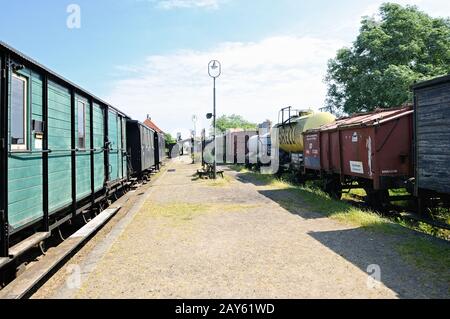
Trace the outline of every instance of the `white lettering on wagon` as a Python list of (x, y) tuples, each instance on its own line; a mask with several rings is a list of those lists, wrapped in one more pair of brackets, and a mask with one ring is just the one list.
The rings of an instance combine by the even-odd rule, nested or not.
[(363, 174), (364, 174), (364, 172), (363, 163), (358, 161), (350, 161), (350, 169), (352, 173)]

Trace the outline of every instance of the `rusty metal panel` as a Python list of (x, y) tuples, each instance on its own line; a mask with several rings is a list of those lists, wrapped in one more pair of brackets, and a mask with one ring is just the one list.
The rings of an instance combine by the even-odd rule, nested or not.
[(373, 151), (376, 157), (375, 160), (377, 172), (380, 176), (412, 176), (413, 159), (412, 144), (412, 114), (407, 115), (392, 121), (386, 122), (379, 126), (375, 131), (375, 148)]
[(320, 132), (316, 132), (311, 134), (305, 135), (304, 140), (305, 151), (304, 152), (304, 158), (305, 168), (309, 169), (318, 170), (322, 170), (321, 159), (321, 149)]
[[(372, 113), (359, 114), (348, 118), (344, 118), (315, 130), (308, 131), (304, 135), (305, 142), (310, 148), (305, 154), (305, 168), (340, 174), (342, 177), (349, 176), (373, 181), (374, 188), (378, 189), (382, 187), (381, 179), (385, 177), (404, 179), (412, 175), (412, 110), (410, 106), (396, 109), (378, 110)], [(321, 138), (315, 138), (320, 134)], [(320, 167), (316, 167), (319, 161)]]
[(330, 170), (331, 165), (330, 160), (329, 154), (330, 144), (330, 134), (327, 132), (320, 132), (320, 153), (321, 161), (320, 161), (322, 169), (326, 171)]
[(371, 154), (368, 153), (372, 151), (374, 138), (373, 133), (373, 127), (368, 127), (366, 128), (344, 129), (341, 132), (341, 159), (342, 157), (341, 170), (342, 174), (349, 176), (353, 176), (362, 177), (368, 179), (373, 179), (373, 162)]
[(330, 159), (330, 171), (334, 173), (341, 173), (340, 144), (339, 135), (340, 137), (339, 131), (334, 131), (336, 132), (327, 132), (330, 136), (330, 144), (329, 153), (328, 155)]

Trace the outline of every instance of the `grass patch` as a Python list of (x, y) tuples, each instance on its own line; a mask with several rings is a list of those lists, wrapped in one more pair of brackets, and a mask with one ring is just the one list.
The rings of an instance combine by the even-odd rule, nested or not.
[[(331, 198), (324, 192), (318, 188), (317, 184), (313, 182), (309, 183), (305, 186), (298, 186), (270, 175), (262, 175), (251, 172), (245, 172), (244, 177), (262, 183), (264, 188), (285, 190), (289, 193), (299, 195), (300, 200), (292, 199), (286, 196), (276, 201), (282, 206), (291, 211), (295, 211), (305, 206), (314, 211), (333, 219), (347, 224), (388, 235), (401, 235), (400, 240), (395, 241), (394, 247), (403, 259), (409, 263), (423, 270), (440, 277), (439, 279), (450, 283), (450, 247), (447, 243), (434, 238), (410, 232), (410, 229), (441, 237), (436, 232), (435, 228), (423, 223), (413, 226), (401, 220), (396, 221), (383, 217), (372, 211), (358, 208), (344, 201), (338, 201)], [(394, 190), (391, 195), (405, 195), (405, 190)], [(364, 190), (355, 189), (359, 196), (365, 196)]]
[(312, 209), (331, 218), (351, 225), (373, 230), (380, 231), (386, 233), (395, 233), (401, 229), (389, 220), (370, 210), (361, 209), (343, 201), (338, 201), (330, 198), (326, 193), (319, 189), (308, 186), (293, 186), (293, 190), (300, 195), (307, 205)]
[(218, 213), (237, 213), (247, 211), (259, 207), (259, 205), (245, 204), (233, 204), (213, 203), (209, 204), (195, 203), (175, 203), (164, 205), (148, 202), (145, 206), (138, 222), (143, 222), (149, 218), (163, 218), (170, 222), (171, 226), (182, 226), (192, 221), (196, 218), (205, 214)]
[(199, 216), (208, 212), (209, 208), (207, 205), (201, 204), (179, 203), (175, 203), (166, 205), (162, 205), (153, 203), (147, 203), (145, 207), (144, 211), (141, 217), (142, 221), (146, 220), (150, 217), (157, 218), (164, 218), (168, 220), (172, 226), (180, 226), (190, 221)]
[[(384, 218), (372, 211), (359, 209), (343, 201), (339, 201), (332, 199), (324, 192), (311, 183), (304, 186), (298, 186), (291, 183), (286, 179), (279, 179), (272, 175), (265, 175), (240, 169), (241, 174), (245, 177), (256, 181), (269, 189), (277, 189), (290, 191), (300, 196), (302, 200), (310, 209), (336, 220), (352, 225), (390, 233), (398, 231), (396, 225), (388, 219)], [(295, 209), (295, 206), (299, 204), (294, 201), (283, 201), (282, 205)]]
[[(360, 209), (345, 201), (357, 202), (362, 200), (352, 196), (355, 195), (362, 197), (366, 196), (364, 189), (351, 189), (348, 193), (344, 193), (341, 201), (334, 200), (321, 190), (319, 182), (309, 181), (303, 186), (296, 185), (290, 181), (289, 176), (282, 176), (280, 179), (273, 175), (263, 175), (259, 173), (249, 171), (238, 165), (230, 167), (240, 172), (244, 177), (271, 189), (284, 189), (297, 191), (304, 202), (312, 209), (317, 211), (329, 217), (358, 226), (376, 229), (391, 233), (400, 232), (406, 228), (420, 232), (446, 240), (450, 239), (450, 231), (434, 227), (422, 222), (415, 223), (409, 222), (399, 218), (390, 218), (384, 217), (369, 209)], [(391, 196), (409, 195), (406, 189), (391, 189), (389, 191)], [(295, 202), (290, 203), (283, 201), (283, 206), (295, 209)], [(395, 202), (397, 206), (401, 206), (399, 202)]]
[(233, 179), (233, 178), (225, 174), (223, 178), (219, 176), (218, 176), (216, 180), (212, 179), (207, 180), (207, 184), (208, 186), (219, 187), (224, 187), (228, 186), (232, 183)]
[(246, 168), (244, 167), (246, 166), (240, 165), (230, 165), (230, 168), (235, 171), (242, 173), (246, 173), (251, 172)]
[(397, 245), (397, 250), (402, 257), (419, 268), (429, 272), (429, 273), (438, 275), (440, 280), (444, 280), (446, 282), (450, 282), (450, 274), (449, 270), (450, 262), (450, 247), (443, 243), (437, 243), (433, 238), (411, 238), (413, 239), (406, 240)]
[(294, 187), (294, 186), (284, 179), (277, 178), (272, 175), (262, 174), (253, 172), (246, 169), (242, 169), (244, 170), (238, 171), (242, 174), (247, 178), (251, 178), (250, 179), (258, 182), (258, 184), (263, 184), (264, 186), (268, 186), (273, 188), (274, 189), (288, 189)]

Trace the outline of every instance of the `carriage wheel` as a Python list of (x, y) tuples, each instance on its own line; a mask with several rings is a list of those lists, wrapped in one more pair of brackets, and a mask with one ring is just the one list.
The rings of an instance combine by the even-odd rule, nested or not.
[(368, 204), (377, 210), (383, 210), (389, 207), (390, 202), (389, 199), (389, 192), (387, 189), (375, 190), (372, 188), (365, 188), (365, 189), (367, 196), (367, 200)]
[(325, 181), (325, 185), (324, 190), (332, 199), (341, 200), (342, 196), (342, 187), (340, 181), (339, 181), (335, 179), (329, 179)]

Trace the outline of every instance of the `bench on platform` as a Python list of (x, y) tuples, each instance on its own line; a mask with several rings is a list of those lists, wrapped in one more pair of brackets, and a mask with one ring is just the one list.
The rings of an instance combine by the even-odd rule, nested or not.
[[(214, 173), (213, 170), (213, 166), (208, 164), (207, 163), (206, 167), (199, 170), (197, 170), (197, 175), (201, 178), (213, 178)], [(216, 170), (216, 175), (218, 175), (224, 178), (224, 171), (222, 170)]]

